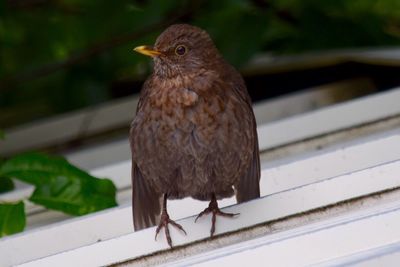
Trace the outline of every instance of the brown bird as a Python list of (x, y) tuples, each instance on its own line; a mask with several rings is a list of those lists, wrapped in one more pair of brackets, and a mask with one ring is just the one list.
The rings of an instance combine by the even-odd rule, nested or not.
[(218, 207), (217, 200), (235, 195), (239, 203), (259, 197), (260, 167), (256, 123), (249, 95), (241, 75), (223, 59), (207, 32), (197, 27), (183, 24), (169, 26), (157, 39), (154, 47), (146, 46), (135, 47), (135, 51), (152, 57), (154, 61), (154, 70), (143, 86), (135, 117), (131, 125), (130, 140), (132, 155), (132, 179), (133, 195), (132, 202), (134, 225), (135, 231), (158, 224), (155, 235), (164, 227), (168, 244), (173, 247), (167, 224), (171, 224), (186, 233), (181, 226), (169, 218), (167, 211), (167, 199), (179, 199), (187, 197), (210, 202), (208, 208), (199, 214), (196, 220), (203, 215), (212, 213), (211, 237), (215, 230), (216, 215), (231, 217), (236, 214), (223, 213)]

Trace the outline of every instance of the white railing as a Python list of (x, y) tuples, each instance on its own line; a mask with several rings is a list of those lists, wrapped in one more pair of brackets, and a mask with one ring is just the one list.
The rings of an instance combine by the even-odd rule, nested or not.
[[(284, 218), (292, 215), (299, 214), (322, 207), (378, 192), (400, 187), (400, 160), (333, 178), (327, 179), (289, 190), (266, 196), (256, 200), (224, 208), (225, 212), (241, 213), (236, 219), (218, 218), (216, 230), (216, 234), (228, 233), (259, 224)], [(69, 250), (28, 263), (22, 266), (102, 266), (117, 263), (164, 250), (169, 248), (164, 239), (164, 235), (160, 234), (158, 241), (154, 240), (155, 226), (141, 231), (126, 234), (99, 242)], [(173, 228), (171, 232), (174, 244), (178, 246), (209, 238), (210, 218), (205, 218), (194, 223), (195, 215), (176, 221), (187, 230), (188, 236), (183, 235)], [(400, 221), (400, 211), (394, 214), (396, 222), (386, 221), (380, 223), (387, 224), (383, 232), (386, 238), (384, 244), (388, 243), (387, 239), (400, 241), (400, 232), (397, 228)], [(366, 238), (356, 232), (357, 228), (353, 228), (354, 242), (363, 243)], [(293, 241), (293, 253), (302, 253), (295, 249), (296, 245), (302, 247), (298, 242)], [(274, 254), (274, 250), (269, 247), (268, 243), (264, 246), (267, 251), (271, 250), (270, 255)], [(322, 259), (330, 259), (316, 253), (310, 253), (314, 257), (322, 257)], [(346, 249), (343, 253), (351, 254), (355, 251)], [(375, 230), (374, 236), (380, 236), (380, 231)], [(11, 251), (15, 251), (15, 247), (7, 246)], [(399, 203), (397, 203), (396, 210), (400, 209)], [(342, 240), (343, 243), (349, 243), (349, 240)], [(332, 227), (327, 225), (326, 231)], [(342, 244), (336, 244), (342, 249)], [(115, 221), (120, 219), (114, 216)], [(336, 236), (329, 233), (332, 238)], [(265, 255), (263, 251), (260, 255)]]
[[(389, 131), (337, 144), (324, 150), (306, 153), (274, 162), (263, 162), (261, 185), (262, 198), (240, 205), (230, 206), (236, 202), (232, 199), (223, 200), (220, 204), (226, 211), (241, 212), (240, 216), (235, 219), (218, 218), (217, 233), (230, 233), (246, 228), (310, 211), (359, 197), (364, 197), (387, 190), (393, 190), (400, 186), (400, 129), (396, 128)], [(0, 239), (0, 267), (24, 263), (28, 266), (91, 266), (112, 264), (155, 252), (167, 249), (163, 235), (159, 236), (158, 243), (154, 241), (154, 228), (132, 233), (132, 224), (130, 203), (130, 160), (122, 160), (117, 163), (92, 170), (93, 175), (112, 178), (120, 190), (118, 198), (122, 206), (112, 209), (50, 225), (5, 238)], [(380, 94), (362, 98), (259, 126), (258, 130), (261, 150), (265, 150), (278, 146), (389, 118), (400, 114), (400, 88)], [(208, 217), (195, 224), (193, 215), (203, 210), (207, 203), (187, 199), (169, 202), (170, 216), (178, 220), (188, 232), (188, 236), (182, 236), (172, 230), (174, 244), (182, 245), (208, 238), (210, 223)], [(349, 260), (349, 255), (364, 250), (370, 242), (377, 247), (386, 246), (389, 236), (393, 242), (400, 242), (400, 237), (392, 234), (393, 229), (390, 223), (389, 232), (378, 232), (382, 239), (369, 241), (365, 241), (365, 247), (355, 241), (353, 248), (349, 245), (343, 253), (329, 254), (327, 250), (313, 258), (304, 258), (305, 262), (315, 264), (339, 257), (343, 260)], [(259, 255), (271, 253), (275, 251), (268, 241), (257, 249), (248, 241), (237, 244), (245, 249), (227, 255), (222, 248), (218, 257), (199, 256), (199, 261), (189, 261), (186, 263), (196, 263), (234, 259), (248, 249)], [(309, 241), (320, 238), (311, 229), (316, 226), (324, 237), (324, 232), (330, 235), (329, 229), (341, 229), (335, 218), (328, 218), (326, 222), (319, 222), (299, 228), (285, 230), (281, 233), (287, 236), (298, 231), (305, 231), (303, 237), (309, 237)], [(346, 215), (347, 222), (368, 223), (379, 226), (385, 220), (372, 223), (373, 216), (364, 216), (365, 214), (382, 214), (373, 206), (360, 211), (363, 215), (361, 220), (358, 213), (353, 211)], [(3, 195), (0, 199), (13, 200), (29, 194), (29, 188)], [(114, 143), (115, 152), (129, 147), (125, 141)], [(297, 236), (293, 235), (286, 244), (295, 252)], [(105, 153), (110, 146), (93, 148), (98, 153)], [(396, 222), (397, 215), (391, 217), (385, 213), (382, 218)], [(388, 203), (381, 203), (375, 207), (382, 205), (400, 205), (391, 199)], [(36, 206), (27, 205), (28, 211), (41, 211)], [(349, 229), (334, 235), (338, 238)], [(92, 152), (82, 152), (89, 156)], [(273, 239), (275, 235), (264, 237)], [(371, 228), (365, 227), (365, 233)]]

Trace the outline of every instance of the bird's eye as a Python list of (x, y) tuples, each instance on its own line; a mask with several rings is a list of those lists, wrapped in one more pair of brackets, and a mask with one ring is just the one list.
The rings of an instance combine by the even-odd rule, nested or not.
[(179, 56), (182, 56), (186, 54), (187, 50), (187, 48), (183, 45), (178, 45), (175, 49), (175, 54)]

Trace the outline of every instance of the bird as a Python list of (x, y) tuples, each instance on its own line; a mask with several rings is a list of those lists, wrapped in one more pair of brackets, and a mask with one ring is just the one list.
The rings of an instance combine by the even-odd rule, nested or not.
[(163, 227), (168, 244), (172, 249), (172, 241), (169, 230), (169, 224), (186, 234), (183, 227), (170, 218), (167, 209), (167, 200), (190, 197), (197, 200), (209, 201), (209, 205), (197, 216), (195, 221), (206, 214), (212, 214), (210, 236), (214, 236), (217, 216), (233, 217), (238, 214), (222, 212), (218, 206), (218, 200), (235, 195), (238, 203), (247, 201), (260, 197), (260, 164), (256, 122), (252, 106), (252, 102), (241, 74), (225, 60), (206, 31), (198, 27), (187, 24), (174, 24), (166, 28), (157, 38), (153, 47), (144, 45), (133, 48), (136, 52), (149, 56), (153, 59), (153, 72), (144, 83), (141, 90), (135, 116), (131, 124), (129, 136), (132, 158), (132, 202), (133, 222), (135, 231), (157, 225), (155, 239)]

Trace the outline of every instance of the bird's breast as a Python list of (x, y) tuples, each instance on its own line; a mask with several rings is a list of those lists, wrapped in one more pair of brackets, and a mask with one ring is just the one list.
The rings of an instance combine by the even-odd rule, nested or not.
[(168, 113), (173, 110), (178, 108), (194, 106), (197, 102), (199, 98), (198, 94), (189, 88), (178, 88), (180, 89), (161, 90), (152, 94), (151, 96), (150, 103), (152, 109), (159, 109), (163, 111)]
[(187, 192), (187, 194), (201, 198), (201, 192), (205, 192), (206, 188), (221, 188), (232, 193), (231, 187), (243, 172), (244, 166), (248, 164), (252, 146), (251, 135), (251, 117), (242, 100), (233, 94), (227, 95), (228, 90), (215, 81), (212, 86), (205, 86), (200, 82), (177, 87), (156, 88), (148, 94), (148, 97), (139, 110), (132, 126), (132, 156), (145, 177), (150, 180), (163, 192), (172, 188), (177, 192)]

